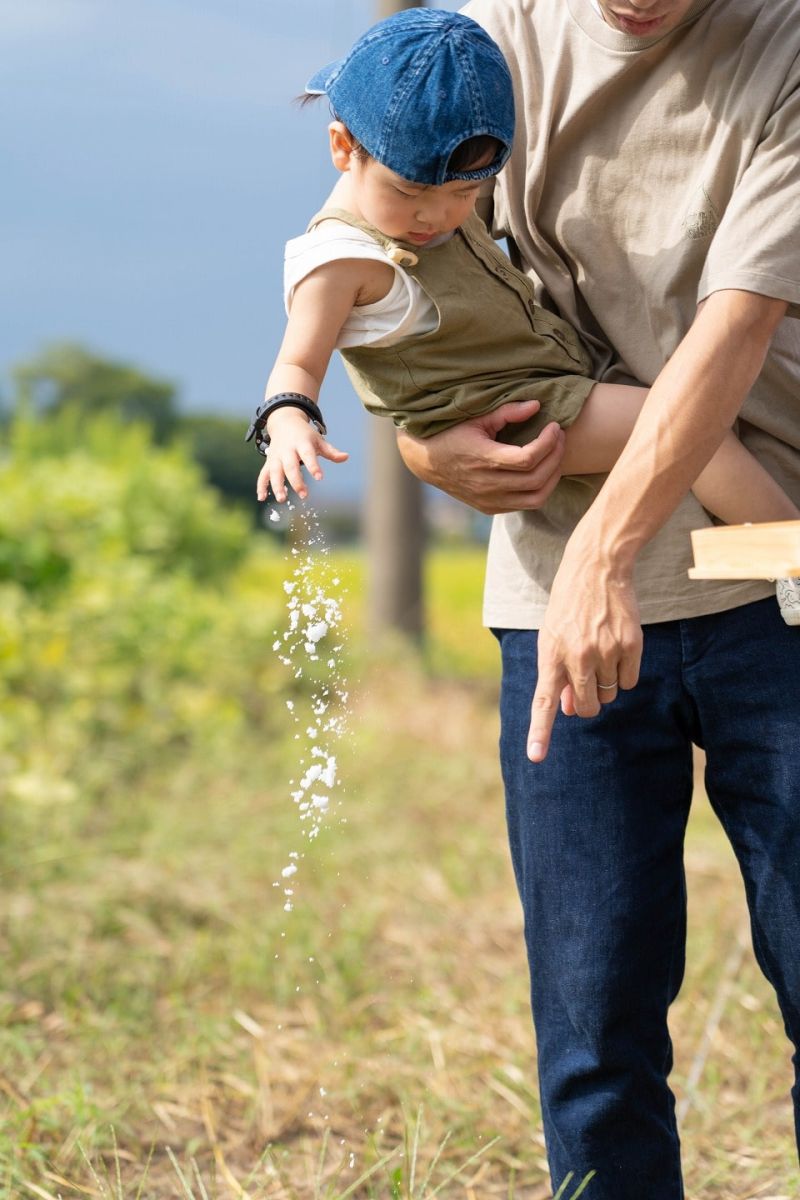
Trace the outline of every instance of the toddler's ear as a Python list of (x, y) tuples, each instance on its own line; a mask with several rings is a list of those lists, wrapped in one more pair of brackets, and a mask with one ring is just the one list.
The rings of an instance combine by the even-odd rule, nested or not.
[(343, 123), (337, 120), (332, 122), (328, 128), (332, 161), (337, 170), (344, 172), (349, 171), (353, 154), (353, 140), (351, 134)]

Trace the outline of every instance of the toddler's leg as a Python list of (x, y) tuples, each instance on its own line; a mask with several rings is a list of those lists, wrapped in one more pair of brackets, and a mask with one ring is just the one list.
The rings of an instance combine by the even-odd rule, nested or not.
[[(692, 490), (704, 507), (727, 524), (797, 519), (800, 512), (778, 484), (740, 442), (734, 433), (730, 432), (697, 480)], [(591, 392), (580, 414), (566, 431), (566, 448), (561, 470), (564, 475), (603, 473), (611, 470), (629, 437), (647, 393), (645, 389), (621, 385), (597, 384)]]
[(800, 519), (800, 511), (768, 472), (745, 448), (734, 433), (730, 432), (696, 481), (692, 490), (703, 506), (728, 524)]
[(611, 471), (629, 438), (647, 395), (647, 389), (630, 386), (611, 384), (596, 384), (573, 423), (566, 428), (566, 447), (561, 467), (563, 475), (603, 474)]

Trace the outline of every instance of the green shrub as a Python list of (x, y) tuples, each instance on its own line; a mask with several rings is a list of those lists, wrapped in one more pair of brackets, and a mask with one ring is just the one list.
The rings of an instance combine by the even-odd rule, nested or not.
[(223, 508), (217, 493), (206, 484), (200, 470), (180, 447), (154, 447), (145, 427), (122, 426), (107, 418), (79, 424), (69, 414), (41, 424), (19, 419), (11, 426), (8, 452), (0, 467), (0, 490), (4, 498), (0, 516), (0, 580), (11, 580), (30, 591), (63, 586), (69, 577), (94, 574), (98, 565), (133, 558), (147, 560), (156, 571), (189, 573), (195, 580), (224, 582), (226, 574), (242, 560), (248, 549), (249, 524), (241, 514)]
[(5, 830), (56, 833), (60, 825), (91, 813), (99, 797), (113, 814), (115, 795), (143, 771), (179, 760), (193, 746), (208, 755), (270, 725), (266, 701), (285, 681), (269, 647), (284, 593), (258, 589), (259, 561), (268, 550), (254, 547), (248, 518), (225, 508), (183, 449), (152, 446), (146, 431), (100, 419), (76, 429), (66, 416), (43, 425), (16, 421), (0, 469), (0, 776), (8, 801), (3, 810)]

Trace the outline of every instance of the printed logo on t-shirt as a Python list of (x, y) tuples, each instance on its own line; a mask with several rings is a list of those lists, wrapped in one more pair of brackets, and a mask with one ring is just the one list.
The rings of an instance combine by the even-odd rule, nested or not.
[(685, 236), (693, 240), (698, 240), (711, 237), (719, 226), (719, 216), (705, 188), (701, 187), (694, 196), (691, 209), (684, 218), (682, 224)]

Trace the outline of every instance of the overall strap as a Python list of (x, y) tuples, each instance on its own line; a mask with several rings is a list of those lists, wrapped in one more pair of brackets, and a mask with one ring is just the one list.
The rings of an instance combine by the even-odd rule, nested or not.
[(343, 209), (332, 207), (321, 210), (310, 221), (306, 231), (309, 232), (325, 220), (333, 219), (360, 230), (369, 236), (386, 251), (390, 260), (399, 266), (415, 266), (418, 262), (418, 256), (402, 244), (384, 234), (374, 226)]

